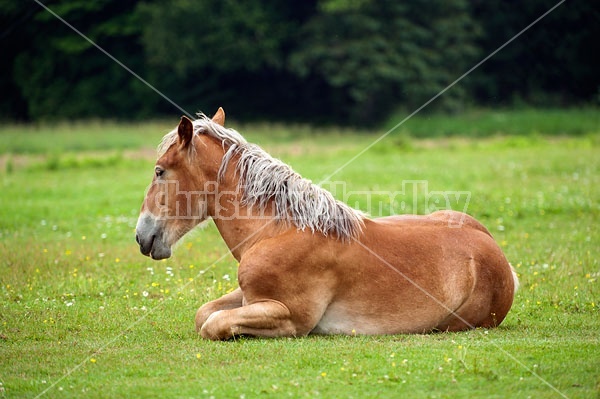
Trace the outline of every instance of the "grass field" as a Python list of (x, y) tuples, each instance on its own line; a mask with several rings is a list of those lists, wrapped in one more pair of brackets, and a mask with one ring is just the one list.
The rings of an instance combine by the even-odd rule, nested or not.
[[(156, 262), (141, 256), (134, 239), (134, 228), (142, 199), (153, 172), (153, 149), (165, 132), (177, 122), (122, 125), (100, 122), (50, 126), (7, 126), (0, 129), (0, 398), (26, 397), (69, 398), (233, 398), (278, 397), (553, 398), (598, 398), (600, 392), (600, 127), (597, 110), (537, 112), (533, 117), (507, 111), (501, 115), (512, 125), (488, 123), (500, 114), (488, 112), (463, 118), (423, 117), (421, 123), (452, 127), (451, 132), (428, 134), (409, 125), (381, 141), (333, 176), (329, 176), (374, 140), (376, 134), (301, 126), (231, 125), (308, 178), (345, 182), (351, 191), (400, 191), (403, 181), (422, 180), (417, 190), (405, 193), (409, 211), (426, 212), (428, 191), (469, 191), (470, 201), (459, 205), (489, 228), (520, 276), (521, 288), (506, 320), (498, 329), (408, 336), (313, 337), (263, 340), (243, 338), (230, 342), (205, 342), (194, 333), (193, 317), (198, 306), (236, 288), (236, 265), (213, 225), (188, 235), (167, 261)], [(562, 128), (546, 127), (544, 120), (555, 120)], [(383, 213), (395, 207), (384, 202)]]

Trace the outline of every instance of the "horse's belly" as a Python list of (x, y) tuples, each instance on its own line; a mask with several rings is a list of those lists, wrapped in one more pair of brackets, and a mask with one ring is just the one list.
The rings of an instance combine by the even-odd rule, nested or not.
[(311, 333), (320, 334), (366, 334), (363, 332), (357, 332), (358, 322), (347, 312), (342, 308), (328, 308), (327, 310), (317, 325)]
[(385, 334), (422, 333), (431, 331), (450, 314), (451, 310), (446, 306), (427, 306), (422, 302), (415, 302), (409, 307), (410, 299), (401, 295), (397, 298), (389, 298), (385, 301), (348, 301), (331, 303), (327, 308), (321, 319), (311, 332), (317, 334), (378, 335)]
[(423, 332), (434, 328), (430, 321), (421, 322), (414, 319), (408, 323), (393, 312), (381, 312), (357, 311), (357, 309), (351, 306), (346, 306), (339, 304), (330, 305), (317, 325), (311, 333), (321, 334), (372, 335)]

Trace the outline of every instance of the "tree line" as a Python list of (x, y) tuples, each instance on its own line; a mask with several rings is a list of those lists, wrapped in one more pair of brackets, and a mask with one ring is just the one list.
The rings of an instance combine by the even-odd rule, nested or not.
[[(499, 0), (305, 0), (301, 1), (259, 0), (145, 0), (42, 0), (47, 7), (186, 111), (210, 113), (222, 104), (235, 117), (349, 124), (373, 124), (394, 112), (416, 109), (510, 39), (556, 4), (555, 0), (530, 0), (526, 2)], [(33, 0), (4, 0), (0, 5), (0, 119), (27, 121), (93, 118), (136, 119), (177, 114), (182, 112)], [(428, 109), (456, 112), (471, 106), (559, 106), (599, 102), (600, 98), (600, 58), (597, 45), (600, 38), (600, 2), (567, 0), (433, 102)]]

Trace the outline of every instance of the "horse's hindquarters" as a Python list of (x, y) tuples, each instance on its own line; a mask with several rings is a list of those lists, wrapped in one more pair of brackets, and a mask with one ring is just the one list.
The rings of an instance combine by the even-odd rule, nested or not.
[(514, 283), (512, 271), (500, 249), (494, 241), (486, 232), (468, 227), (460, 228), (450, 228), (442, 223), (419, 223), (409, 222), (397, 226), (369, 224), (363, 241), (350, 245), (337, 262), (339, 285), (334, 299), (315, 328), (315, 332), (324, 333), (370, 334), (421, 333), (433, 330), (450, 330), (455, 331), (478, 327), (494, 327), (501, 323), (511, 306), (514, 294)]

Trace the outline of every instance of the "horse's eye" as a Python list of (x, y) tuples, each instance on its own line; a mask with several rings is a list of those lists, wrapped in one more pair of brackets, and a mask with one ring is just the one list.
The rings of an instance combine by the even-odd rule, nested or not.
[(155, 169), (155, 173), (156, 177), (161, 177), (163, 175), (164, 171), (165, 170), (158, 166), (156, 166)]

